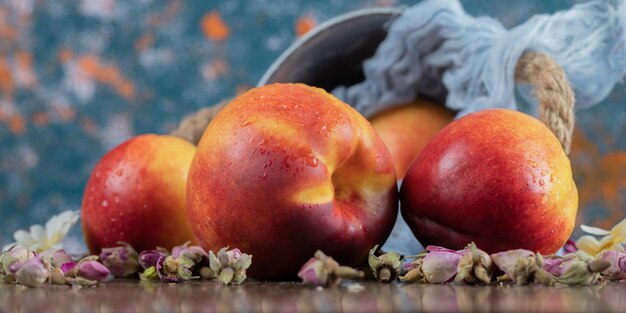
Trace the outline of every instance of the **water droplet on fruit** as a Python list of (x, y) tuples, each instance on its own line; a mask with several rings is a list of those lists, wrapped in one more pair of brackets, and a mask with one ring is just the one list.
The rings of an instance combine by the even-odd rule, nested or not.
[(96, 171), (95, 175), (97, 178), (101, 177), (101, 172), (100, 171)]
[(317, 167), (318, 165), (318, 159), (315, 157), (311, 155), (309, 155), (306, 159), (306, 163), (311, 167)]
[(250, 121), (248, 120), (243, 121), (240, 125), (241, 127), (245, 127), (249, 125), (250, 123)]
[(545, 184), (544, 180), (542, 178), (541, 180), (540, 178), (539, 183), (540, 186), (544, 186)]
[(540, 176), (546, 176), (547, 172), (545, 170), (541, 170), (540, 174), (542, 175)]
[(113, 217), (111, 217), (110, 220), (112, 222), (116, 222), (117, 219)]
[(115, 197), (114, 200), (115, 203), (119, 203), (120, 202), (119, 197)]
[(536, 168), (538, 166), (537, 162), (536, 162), (533, 160), (529, 160), (527, 161), (530, 166), (534, 168)]
[(550, 182), (554, 183), (557, 180), (555, 175), (551, 174), (550, 177)]
[(541, 200), (542, 204), (543, 204), (547, 203), (548, 199), (548, 197), (544, 192), (541, 196)]
[(107, 200), (103, 200), (101, 204), (102, 207), (108, 207), (108, 201)]

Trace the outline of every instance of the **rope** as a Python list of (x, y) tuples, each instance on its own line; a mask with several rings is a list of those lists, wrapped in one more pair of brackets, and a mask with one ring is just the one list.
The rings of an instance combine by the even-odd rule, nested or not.
[[(570, 152), (575, 119), (574, 114), (574, 95), (563, 70), (552, 58), (545, 54), (534, 52), (525, 52), (516, 65), (515, 77), (517, 82), (531, 84), (534, 88), (533, 94), (538, 101), (540, 118), (551, 130), (557, 137), (566, 153)], [(202, 109), (186, 117), (171, 134), (189, 141), (197, 145), (206, 127), (220, 109), (226, 105), (228, 101), (222, 101), (216, 105)]]
[(531, 84), (534, 88), (533, 94), (539, 104), (539, 117), (551, 130), (559, 140), (566, 153), (569, 154), (570, 152), (575, 120), (574, 111), (574, 94), (571, 88), (563, 70), (553, 59), (546, 54), (528, 51), (523, 54), (516, 67), (515, 76), (517, 82)]

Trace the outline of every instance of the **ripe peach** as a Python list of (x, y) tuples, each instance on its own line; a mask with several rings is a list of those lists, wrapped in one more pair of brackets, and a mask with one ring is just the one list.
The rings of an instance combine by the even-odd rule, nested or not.
[(184, 140), (174, 137), (149, 134), (135, 137), (121, 144), (106, 154), (96, 165), (86, 186), (82, 206), (82, 224), (85, 238), (91, 253), (97, 254), (102, 248), (116, 246), (118, 241), (128, 242), (138, 251), (152, 249), (158, 246), (169, 248), (194, 239), (186, 212), (186, 184), (189, 167), (195, 151), (195, 146)]
[(516, 111), (497, 109), (492, 109), (471, 114), (453, 122), (435, 136), (409, 168), (401, 187), (401, 200), (402, 214), (418, 240), (425, 245), (440, 245), (452, 249), (461, 249), (472, 240), (482, 249), (491, 253), (510, 249), (523, 248), (547, 254), (556, 252), (568, 239), (574, 226), (578, 203), (576, 186), (573, 181), (570, 163), (559, 142), (549, 129), (537, 119)]
[(254, 256), (250, 272), (253, 278), (270, 280), (295, 278), (299, 268), (319, 249), (332, 256), (341, 263), (354, 266), (367, 259), (368, 251), (374, 244), (383, 242), (393, 227), (397, 212), (397, 192), (395, 172), (389, 152), (368, 121), (353, 109), (321, 89), (299, 84), (275, 84), (253, 89), (236, 98), (218, 113), (204, 132), (191, 166), (188, 184), (188, 210), (194, 233), (205, 249), (217, 249), (224, 246), (236, 247)]
[(370, 118), (371, 124), (380, 136), (389, 149), (393, 158), (398, 178), (402, 179), (411, 163), (419, 154), (429, 141), (444, 127), (454, 119), (455, 113), (442, 106), (423, 99), (418, 99), (415, 102), (392, 108), (381, 112)]

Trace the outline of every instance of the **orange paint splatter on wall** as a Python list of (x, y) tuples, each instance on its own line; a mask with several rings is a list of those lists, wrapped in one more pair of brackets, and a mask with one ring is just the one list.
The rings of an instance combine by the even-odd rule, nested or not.
[(295, 28), (295, 32), (297, 37), (301, 37), (307, 33), (317, 25), (317, 21), (315, 17), (311, 14), (306, 14), (299, 17), (296, 22)]
[(14, 87), (14, 82), (12, 73), (8, 63), (4, 56), (0, 56), (0, 91), (4, 97), (8, 98), (12, 98), (13, 96), (15, 85)]
[(58, 60), (62, 63), (66, 63), (70, 61), (73, 57), (73, 53), (71, 49), (67, 48), (63, 48), (59, 50), (58, 55)]
[(216, 79), (228, 71), (228, 65), (226, 61), (218, 58), (214, 60), (210, 63), (203, 66), (202, 71), (202, 75), (204, 79), (208, 81), (212, 81)]
[(93, 120), (89, 118), (83, 118), (80, 122), (81, 127), (85, 133), (86, 133), (93, 136), (97, 134), (98, 128), (97, 123)]
[[(602, 214), (603, 217), (596, 220), (593, 224), (599, 227), (609, 228), (624, 218), (626, 207), (626, 151), (613, 151), (603, 154), (595, 143), (589, 140), (580, 129), (576, 129), (573, 140), (571, 157), (572, 162), (573, 172), (578, 185), (579, 193), (580, 207), (583, 208), (591, 204), (600, 204), (604, 206), (608, 214)], [(605, 140), (611, 140), (611, 137)]]
[(227, 39), (230, 35), (230, 29), (221, 16), (218, 11), (212, 11), (203, 16), (201, 22), (201, 27), (204, 34), (209, 40), (218, 41), (222, 41)]
[(25, 133), (26, 129), (26, 123), (23, 117), (19, 114), (13, 114), (9, 119), (9, 121), (8, 126), (10, 131), (15, 135), (21, 135)]
[(33, 57), (31, 53), (26, 51), (19, 51), (15, 54), (16, 66), (17, 64), (16, 73), (16, 81), (18, 85), (27, 88), (31, 88), (36, 85), (37, 81), (35, 74), (33, 70)]
[(155, 39), (155, 35), (152, 33), (146, 33), (141, 36), (135, 41), (135, 45), (134, 46), (136, 51), (141, 52), (150, 47), (154, 44)]
[(34, 125), (38, 127), (43, 127), (49, 124), (49, 115), (45, 112), (37, 112), (32, 115), (31, 120)]
[(90, 55), (85, 55), (78, 58), (78, 63), (81, 69), (92, 79), (110, 86), (115, 89), (116, 92), (126, 99), (129, 100), (133, 98), (135, 94), (135, 88), (131, 81), (122, 75), (121, 71), (116, 66), (102, 63), (96, 56)]

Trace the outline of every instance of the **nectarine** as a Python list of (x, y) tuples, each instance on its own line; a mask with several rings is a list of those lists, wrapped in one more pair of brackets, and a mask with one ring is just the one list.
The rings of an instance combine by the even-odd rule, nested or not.
[(455, 114), (441, 105), (436, 104), (424, 99), (419, 99), (414, 102), (403, 105), (386, 110), (379, 113), (370, 118), (371, 124), (380, 136), (390, 151), (395, 165), (398, 178), (402, 179), (411, 163), (419, 154), (429, 141), (444, 127), (454, 119)]
[(188, 197), (188, 210), (194, 233), (204, 248), (213, 250), (225, 246), (236, 247), (252, 255), (254, 260), (250, 270), (251, 277), (270, 280), (295, 278), (299, 269), (319, 248), (343, 264), (354, 265), (365, 261), (372, 246), (385, 240), (392, 228), (397, 214), (397, 191), (395, 171), (389, 151), (366, 119), (349, 106), (321, 89), (299, 84), (274, 84), (253, 89), (236, 98), (219, 112), (206, 129), (200, 141), (190, 169), (187, 193)]
[(516, 111), (500, 109), (492, 109), (470, 114), (453, 122), (435, 136), (409, 168), (401, 187), (401, 213), (422, 245), (438, 245), (453, 249), (460, 249), (472, 241), (489, 253), (513, 249), (522, 248), (547, 254), (556, 252), (568, 239), (574, 226), (578, 203), (576, 186), (572, 179), (570, 162), (556, 137), (545, 125), (535, 118)]
[(158, 246), (169, 248), (190, 240), (195, 241), (186, 212), (186, 185), (188, 172), (196, 147), (185, 140), (170, 136), (160, 136), (151, 134), (134, 137), (108, 152), (97, 164), (93, 170), (86, 187), (82, 204), (82, 223), (85, 239), (92, 254), (97, 254), (102, 248), (116, 246), (118, 241), (125, 241), (139, 251), (156, 248)]

